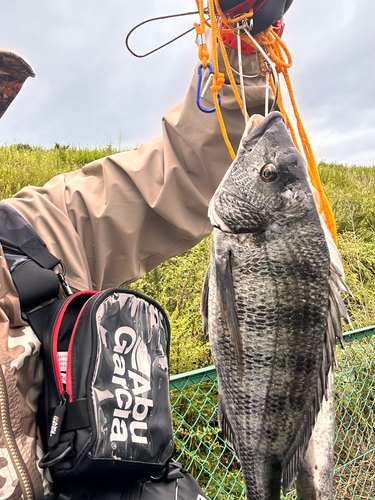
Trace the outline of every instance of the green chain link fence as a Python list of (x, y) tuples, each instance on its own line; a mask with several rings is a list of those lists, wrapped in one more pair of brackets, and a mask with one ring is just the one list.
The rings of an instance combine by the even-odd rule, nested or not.
[[(334, 494), (334, 500), (373, 500), (375, 496), (375, 453), (374, 412), (375, 392), (374, 384), (375, 376), (375, 326), (345, 333), (345, 352), (338, 351), (338, 367), (335, 371), (336, 395), (336, 424)], [(217, 376), (214, 366), (171, 377), (170, 383), (176, 443), (176, 459), (181, 461), (192, 473), (211, 500), (245, 500), (245, 493), (239, 464), (235, 458), (233, 452), (222, 439), (218, 424), (217, 411), (218, 394), (217, 389)], [(288, 500), (295, 499), (295, 491), (287, 495)]]

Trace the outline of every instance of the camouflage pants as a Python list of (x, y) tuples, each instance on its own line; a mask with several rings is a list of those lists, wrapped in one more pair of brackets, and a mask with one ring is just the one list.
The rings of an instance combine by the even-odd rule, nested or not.
[(37, 403), (43, 377), (43, 368), (39, 358), (40, 343), (31, 328), (22, 319), (18, 297), (4, 257), (3, 251), (0, 245), (0, 410), (1, 431), (0, 435), (0, 498), (6, 500), (26, 500), (42, 499), (49, 490), (48, 482), (37, 465), (43, 454), (36, 424), (36, 415)]

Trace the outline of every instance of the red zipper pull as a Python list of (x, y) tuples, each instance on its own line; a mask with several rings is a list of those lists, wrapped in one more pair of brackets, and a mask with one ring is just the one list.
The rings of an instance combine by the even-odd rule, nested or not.
[(66, 410), (66, 406), (68, 399), (68, 395), (65, 391), (61, 395), (61, 401), (60, 405), (56, 407), (54, 414), (52, 418), (51, 427), (49, 436), (48, 441), (48, 448), (54, 448), (59, 443), (59, 439), (61, 432), (65, 414)]

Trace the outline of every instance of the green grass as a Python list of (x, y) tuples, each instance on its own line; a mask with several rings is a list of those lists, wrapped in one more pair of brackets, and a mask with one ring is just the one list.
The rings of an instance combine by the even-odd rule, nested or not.
[(8, 146), (0, 146), (0, 199), (9, 198), (23, 187), (28, 185), (41, 186), (54, 176), (60, 174), (77, 169), (99, 158), (119, 152), (111, 145), (105, 147), (93, 149), (83, 148), (79, 148), (72, 146), (63, 146), (56, 143), (55, 147), (50, 149), (39, 148), (22, 143)]

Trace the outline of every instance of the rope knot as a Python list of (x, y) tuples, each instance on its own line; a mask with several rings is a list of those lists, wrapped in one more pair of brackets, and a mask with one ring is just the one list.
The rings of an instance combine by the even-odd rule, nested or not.
[(222, 73), (218, 72), (217, 74), (214, 74), (213, 79), (213, 83), (211, 89), (213, 92), (217, 92), (221, 89), (222, 85), (225, 81), (225, 75)]
[(203, 67), (205, 69), (207, 68), (207, 64), (210, 56), (208, 49), (206, 45), (200, 45), (199, 48), (198, 55), (200, 60), (202, 61)]

